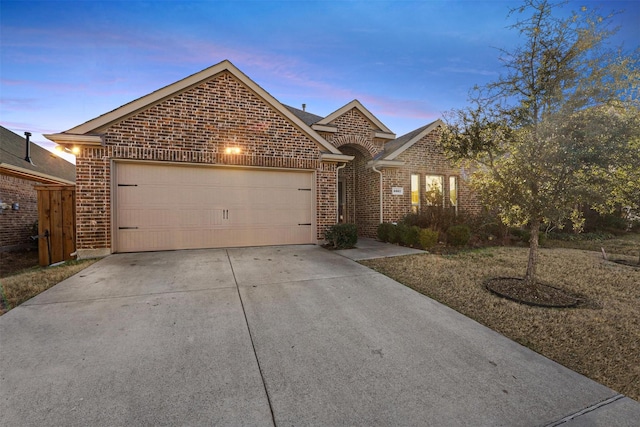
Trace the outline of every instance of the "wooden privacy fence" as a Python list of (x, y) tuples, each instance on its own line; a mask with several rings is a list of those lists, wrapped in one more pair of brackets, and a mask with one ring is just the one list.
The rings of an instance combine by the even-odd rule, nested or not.
[(75, 228), (76, 224), (75, 209), (75, 185), (36, 185), (38, 212), (38, 233), (39, 265), (44, 266), (71, 259), (75, 253)]

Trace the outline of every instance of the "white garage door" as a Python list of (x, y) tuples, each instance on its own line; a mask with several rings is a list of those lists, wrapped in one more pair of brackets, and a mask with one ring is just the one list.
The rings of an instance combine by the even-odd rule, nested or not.
[(188, 166), (132, 163), (116, 163), (115, 174), (115, 252), (130, 252), (184, 249), (314, 243), (313, 176), (312, 172)]

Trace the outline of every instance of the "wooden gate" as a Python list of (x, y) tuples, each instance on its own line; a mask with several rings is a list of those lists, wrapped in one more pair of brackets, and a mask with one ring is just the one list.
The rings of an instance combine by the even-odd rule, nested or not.
[(75, 243), (75, 229), (76, 225), (75, 208), (75, 185), (36, 185), (38, 210), (39, 264), (45, 266), (59, 262), (73, 259), (76, 250)]

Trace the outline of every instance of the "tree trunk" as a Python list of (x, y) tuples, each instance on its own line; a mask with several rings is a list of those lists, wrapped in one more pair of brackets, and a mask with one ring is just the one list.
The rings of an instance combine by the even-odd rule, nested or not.
[(538, 259), (539, 239), (539, 234), (540, 220), (533, 220), (530, 225), (530, 242), (529, 250), (528, 263), (524, 281), (526, 286), (533, 286), (536, 282), (536, 275)]

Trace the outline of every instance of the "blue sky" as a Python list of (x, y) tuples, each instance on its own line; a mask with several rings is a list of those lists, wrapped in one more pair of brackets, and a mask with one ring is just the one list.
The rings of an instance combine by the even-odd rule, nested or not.
[[(48, 148), (53, 146), (40, 134), (64, 131), (157, 89), (227, 59), (281, 102), (298, 108), (307, 103), (307, 111), (324, 116), (356, 98), (399, 136), (440, 117), (444, 111), (464, 106), (469, 88), (496, 78), (500, 71), (498, 47), (508, 49), (517, 43), (517, 33), (507, 28), (515, 19), (506, 17), (510, 8), (521, 5), (519, 1), (374, 1), (271, 1), (267, 0), (190, 2), (184, 1), (0, 1), (0, 124), (20, 134), (31, 130), (34, 141)], [(570, 1), (563, 11), (600, 7), (602, 12), (623, 11), (613, 20), (621, 29), (612, 41), (630, 51), (638, 46), (640, 38), (640, 1)]]

